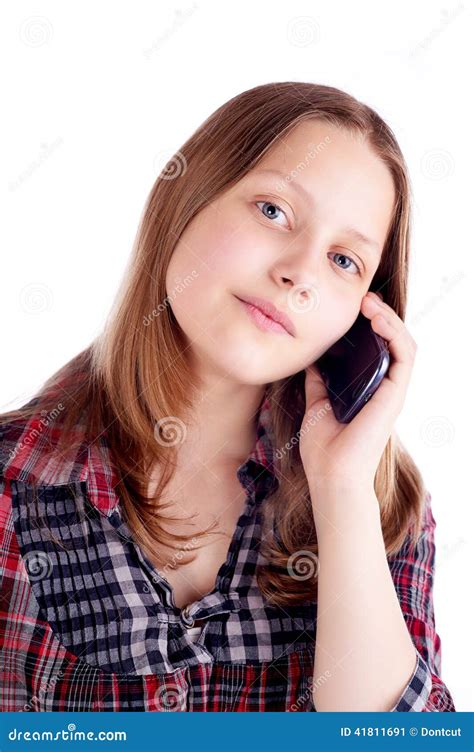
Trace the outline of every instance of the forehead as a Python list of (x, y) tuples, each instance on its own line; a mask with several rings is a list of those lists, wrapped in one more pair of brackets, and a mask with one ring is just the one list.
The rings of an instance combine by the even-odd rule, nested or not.
[(273, 170), (283, 173), (284, 182), (289, 184), (293, 182), (302, 187), (311, 195), (317, 195), (319, 185), (323, 182), (337, 189), (338, 194), (343, 192), (345, 186), (349, 188), (361, 185), (371, 186), (377, 191), (384, 191), (393, 199), (394, 193), (393, 181), (389, 168), (362, 134), (349, 131), (324, 122), (314, 120), (300, 123), (287, 133), (279, 137), (248, 174), (252, 175), (263, 170)]

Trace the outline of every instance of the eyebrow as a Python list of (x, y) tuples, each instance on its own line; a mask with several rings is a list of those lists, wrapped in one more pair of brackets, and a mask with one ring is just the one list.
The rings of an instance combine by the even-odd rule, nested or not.
[[(352, 237), (358, 242), (365, 244), (367, 246), (373, 251), (377, 253), (379, 252), (379, 245), (376, 241), (369, 238), (365, 235), (355, 228), (349, 226), (341, 229), (341, 232)], [(291, 182), (285, 180), (285, 184), (292, 188), (295, 192), (299, 193), (306, 202), (307, 203), (314, 208), (315, 204), (314, 199), (308, 191), (300, 184), (293, 180)], [(271, 174), (281, 178), (285, 179), (286, 175), (282, 172), (278, 170), (268, 168), (259, 170), (252, 173), (256, 176), (264, 174)]]

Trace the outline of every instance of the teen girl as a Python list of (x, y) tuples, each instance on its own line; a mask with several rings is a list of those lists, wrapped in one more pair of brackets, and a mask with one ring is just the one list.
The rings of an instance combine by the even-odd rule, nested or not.
[[(409, 261), (410, 199), (406, 166), (393, 132), (372, 109), (338, 89), (298, 81), (260, 85), (231, 99), (210, 116), (173, 157), (154, 184), (146, 204), (122, 290), (101, 335), (48, 380), (30, 403), (1, 417), (0, 534), (2, 710), (79, 711), (455, 711), (451, 695), (441, 678), (441, 648), (433, 611), (434, 527), (431, 499), (419, 471), (396, 435), (394, 424), (403, 407), (417, 347), (404, 322)], [(315, 360), (350, 329), (360, 311), (389, 343), (391, 366), (378, 391), (348, 425), (335, 420)]]

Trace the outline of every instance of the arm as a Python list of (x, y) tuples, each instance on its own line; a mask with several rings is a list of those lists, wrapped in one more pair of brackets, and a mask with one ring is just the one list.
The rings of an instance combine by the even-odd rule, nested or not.
[(399, 552), (388, 559), (391, 574), (406, 623), (417, 652), (417, 666), (410, 682), (392, 711), (455, 712), (453, 698), (441, 678), (441, 640), (436, 631), (433, 596), (433, 586), (435, 567), (435, 530), (436, 524), (431, 507), (431, 496), (428, 492), (425, 501), (422, 531), (414, 550), (409, 547), (410, 540), (408, 536)]
[[(427, 525), (411, 559), (407, 561), (405, 545), (391, 563), (387, 560), (380, 521), (379, 505), (373, 489), (351, 489), (346, 491), (332, 489), (324, 491), (325, 497), (321, 505), (321, 491), (317, 490), (318, 504), (313, 504), (319, 546), (318, 607), (313, 698), (317, 711), (379, 711), (436, 710), (431, 705), (440, 696), (445, 709), (454, 710), (451, 697), (436, 673), (439, 638), (435, 637), (431, 590), (432, 580), (430, 569), (434, 550), (431, 524)], [(423, 606), (415, 607), (411, 586), (424, 593)], [(318, 676), (330, 676), (329, 681), (318, 682)], [(326, 511), (324, 516), (316, 511), (322, 506)]]

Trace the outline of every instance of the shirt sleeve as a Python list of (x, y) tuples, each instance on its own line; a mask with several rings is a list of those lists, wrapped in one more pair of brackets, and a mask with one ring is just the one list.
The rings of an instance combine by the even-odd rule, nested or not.
[(407, 685), (391, 711), (396, 712), (418, 711), (425, 712), (455, 712), (453, 698), (441, 678), (441, 640), (436, 631), (433, 598), (433, 586), (435, 566), (435, 542), (434, 533), (436, 524), (431, 507), (431, 495), (427, 492), (425, 500), (422, 531), (417, 543), (413, 547), (413, 542), (409, 534), (398, 553), (388, 557), (388, 563), (405, 621), (417, 653), (415, 669)]

